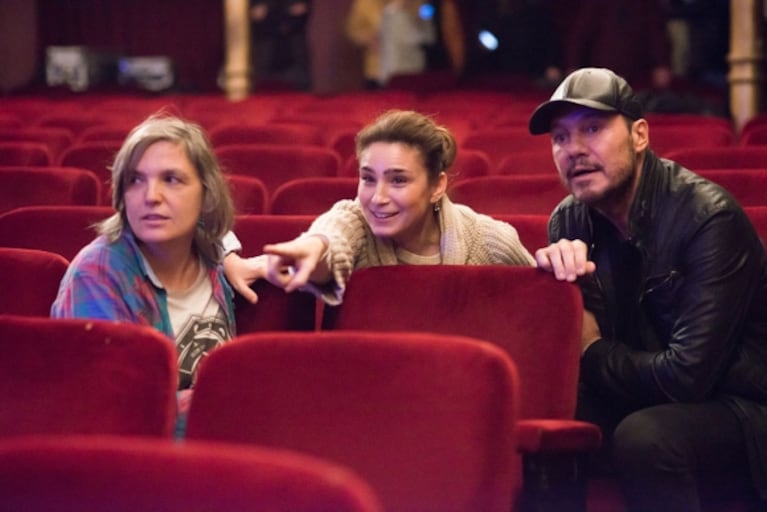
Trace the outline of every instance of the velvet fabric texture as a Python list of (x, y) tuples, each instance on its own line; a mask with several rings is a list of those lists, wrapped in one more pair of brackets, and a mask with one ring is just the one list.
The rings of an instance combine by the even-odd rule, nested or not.
[(762, 206), (756, 206), (744, 207), (744, 211), (751, 221), (763, 242), (767, 243), (767, 203)]
[(519, 213), (530, 214), (549, 215), (560, 201), (568, 194), (555, 171), (547, 174), (542, 173), (527, 175), (502, 175), (472, 178), (457, 181), (450, 190), (450, 197), (456, 203), (466, 204), (478, 212), (491, 215)]
[(723, 147), (734, 146), (736, 139), (732, 129), (724, 126), (700, 125), (689, 124), (689, 125), (650, 125), (651, 146), (654, 152), (661, 157), (665, 157), (669, 151), (683, 147), (699, 147), (703, 148), (714, 147)]
[(164, 440), (130, 437), (90, 436), (54, 436), (48, 437), (24, 437), (0, 443), (0, 491), (4, 509), (31, 512), (139, 512), (230, 512), (263, 511), (318, 512), (377, 512), (381, 510), (379, 503), (367, 484), (349, 470), (322, 460), (289, 452), (252, 447), (237, 447), (201, 442), (186, 442), (180, 445)]
[(522, 243), (532, 255), (538, 249), (548, 245), (548, 238), (547, 229), (549, 216), (544, 214), (495, 214), (493, 217), (508, 223), (515, 227)]
[(216, 153), (223, 168), (230, 173), (254, 176), (262, 180), (271, 195), (279, 185), (289, 180), (301, 177), (338, 176), (341, 169), (340, 157), (331, 149), (327, 147), (286, 145), (274, 144), (234, 144), (216, 147)]
[(0, 141), (0, 161), (3, 165), (22, 166), (50, 166), (53, 162), (53, 158), (47, 145), (41, 142), (33, 141)]
[[(238, 334), (275, 330), (314, 330), (317, 322), (317, 310), (320, 306), (313, 295), (306, 293), (286, 293), (281, 289), (264, 280), (259, 280), (252, 286), (260, 299), (256, 304), (252, 304), (243, 299), (240, 294), (235, 294), (235, 314)], [(309, 216), (240, 215), (236, 217), (234, 230), (243, 246), (242, 256), (253, 256), (260, 255), (265, 244), (291, 240), (299, 235), (309, 227), (313, 218)]]
[(281, 215), (318, 215), (328, 210), (338, 201), (344, 199), (352, 199), (356, 198), (359, 181), (359, 177), (308, 177), (293, 179), (282, 184), (271, 194), (270, 213)]
[(92, 241), (97, 235), (92, 225), (112, 215), (114, 211), (111, 207), (97, 206), (28, 206), (13, 210), (0, 215), (0, 246), (43, 250), (56, 253), (71, 261), (80, 249)]
[(237, 214), (264, 214), (268, 213), (269, 203), (269, 192), (264, 183), (260, 179), (250, 176), (228, 174), (226, 177)]
[(93, 173), (82, 169), (78, 169), (50, 166), (46, 167), (3, 167), (0, 171), (0, 182), (4, 183), (0, 190), (0, 214), (19, 207), (33, 205), (94, 205), (98, 204), (101, 186), (98, 179)]
[(509, 511), (520, 484), (522, 470), (514, 461), (517, 378), (515, 366), (503, 351), (488, 343), (462, 337), (422, 333), (341, 331), (312, 333), (259, 333), (241, 337), (211, 353), (201, 368), (188, 420), (187, 438), (251, 443), (309, 453), (350, 467), (370, 483), (387, 511)]
[(461, 147), (483, 151), (488, 157), (493, 167), (497, 166), (503, 158), (518, 151), (542, 150), (551, 152), (550, 139), (546, 137), (539, 137), (531, 135), (526, 126), (501, 126), (503, 127), (486, 128), (473, 130), (466, 136)]
[(726, 146), (722, 147), (688, 147), (667, 151), (666, 158), (677, 162), (695, 172), (707, 169), (750, 169), (763, 170), (767, 168), (767, 147), (759, 147)]
[(175, 349), (165, 336), (152, 328), (120, 323), (77, 319), (64, 320), (3, 315), (0, 319), (0, 346), (3, 356), (0, 360), (0, 437), (34, 434), (112, 434), (170, 437), (175, 417), (175, 392), (177, 384)]
[[(443, 265), (427, 266), (400, 265), (366, 268), (355, 271), (349, 282), (344, 301), (339, 307), (325, 308), (324, 329), (410, 330), (463, 335), (491, 342), (508, 353), (519, 369), (521, 394), (520, 417), (527, 425), (520, 433), (522, 451), (572, 451), (574, 439), (583, 438), (582, 450), (593, 450), (600, 442), (599, 429), (593, 425), (573, 421), (581, 350), (582, 299), (579, 290), (574, 284), (556, 281), (550, 274), (532, 267)], [(537, 426), (533, 420), (560, 420), (563, 431), (561, 441), (553, 432), (558, 424), (549, 422)]]
[(724, 170), (701, 170), (696, 172), (701, 176), (725, 188), (736, 200), (743, 207), (767, 205), (767, 172), (750, 169), (728, 169)]
[(15, 248), (0, 248), (0, 287), (3, 291), (0, 295), (0, 314), (49, 317), (51, 306), (56, 296), (60, 282), (69, 264), (67, 259), (58, 254), (38, 250)]
[(239, 122), (221, 122), (209, 130), (210, 143), (215, 147), (234, 144), (274, 144), (295, 145), (324, 146), (323, 134), (319, 127), (310, 123), (288, 122), (253, 124), (246, 124)]
[(108, 206), (112, 204), (112, 195), (110, 183), (112, 174), (110, 168), (115, 157), (123, 143), (118, 141), (91, 141), (89, 142), (76, 142), (63, 151), (58, 162), (59, 165), (86, 169), (94, 173), (102, 184), (100, 198), (98, 204)]

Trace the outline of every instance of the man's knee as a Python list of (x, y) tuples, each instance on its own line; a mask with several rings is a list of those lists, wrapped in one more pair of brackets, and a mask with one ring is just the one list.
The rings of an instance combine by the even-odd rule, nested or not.
[(614, 433), (612, 441), (612, 454), (616, 469), (620, 472), (627, 471), (636, 474), (662, 472), (673, 472), (688, 471), (690, 467), (684, 450), (685, 444), (684, 433), (676, 431), (663, 417), (660, 412), (649, 408), (632, 413), (619, 423)]

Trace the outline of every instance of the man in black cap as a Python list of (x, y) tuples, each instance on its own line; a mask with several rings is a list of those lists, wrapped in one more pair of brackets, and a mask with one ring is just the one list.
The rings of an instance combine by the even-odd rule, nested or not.
[(767, 499), (767, 256), (758, 235), (742, 209), (725, 190), (669, 160), (661, 159), (650, 150), (650, 129), (630, 86), (611, 70), (585, 67), (567, 76), (548, 101), (537, 108), (528, 123), (531, 134), (550, 134), (554, 160), (562, 181), (570, 193), (553, 212), (549, 224), (549, 246), (536, 252), (537, 265), (554, 273), (557, 279), (579, 282), (585, 303), (578, 418), (600, 424), (605, 437), (603, 461), (620, 479), (630, 510), (700, 511), (702, 503), (732, 495)]

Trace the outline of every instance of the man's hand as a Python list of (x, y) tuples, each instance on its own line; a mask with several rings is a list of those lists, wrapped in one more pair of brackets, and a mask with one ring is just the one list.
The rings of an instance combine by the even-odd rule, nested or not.
[(235, 253), (229, 253), (224, 259), (224, 271), (227, 279), (234, 289), (250, 302), (255, 304), (258, 300), (258, 296), (250, 287), (257, 279), (266, 278), (267, 272), (267, 257), (264, 255), (248, 258), (243, 258)]
[(552, 244), (547, 247), (539, 249), (535, 252), (535, 259), (538, 267), (542, 269), (553, 273), (557, 280), (564, 280), (569, 282), (573, 282), (578, 278), (596, 271), (595, 263), (588, 260), (588, 247), (582, 240), (570, 240), (562, 239), (557, 242)]

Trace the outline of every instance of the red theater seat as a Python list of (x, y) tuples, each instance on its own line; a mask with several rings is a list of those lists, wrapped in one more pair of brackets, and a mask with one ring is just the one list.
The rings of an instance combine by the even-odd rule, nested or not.
[(66, 320), (12, 316), (0, 316), (0, 396), (0, 437), (36, 434), (104, 434), (157, 436), (170, 437), (175, 419), (176, 403), (175, 393), (178, 377), (175, 348), (171, 340), (153, 328), (133, 324), (77, 319)]
[(60, 165), (65, 166), (77, 167), (90, 170), (96, 174), (102, 185), (102, 192), (100, 202), (103, 205), (111, 205), (112, 200), (111, 181), (111, 172), (110, 168), (118, 151), (121, 147), (122, 143), (118, 141), (92, 141), (86, 142), (75, 143), (63, 152), (59, 161)]
[(522, 243), (532, 254), (538, 249), (548, 245), (548, 236), (547, 232), (549, 215), (539, 214), (497, 214), (492, 216), (508, 223), (515, 227)]
[(69, 264), (68, 260), (59, 254), (45, 251), (29, 249), (0, 247), (0, 289), (5, 290), (0, 296), (0, 314), (49, 317), (51, 306), (56, 297), (61, 280)]
[(235, 207), (236, 213), (240, 215), (249, 214), (264, 214), (268, 212), (269, 206), (269, 193), (264, 183), (260, 179), (250, 176), (231, 174), (227, 174), (226, 179), (229, 184), (231, 194)]
[(34, 141), (20, 140), (22, 141), (14, 141), (0, 142), (0, 166), (50, 166), (53, 162), (51, 151), (46, 143)]
[(322, 134), (319, 128), (307, 124), (291, 123), (269, 123), (263, 124), (221, 123), (210, 129), (209, 136), (214, 147), (236, 144), (264, 144), (297, 145), (322, 146), (324, 143)]
[(767, 145), (767, 125), (762, 126), (756, 126), (742, 134), (739, 140), (741, 146), (763, 146)]
[(762, 206), (767, 205), (767, 171), (760, 171), (737, 169), (728, 169), (724, 170), (703, 170), (699, 171), (699, 175), (716, 183), (728, 190), (741, 206)]
[(468, 205), (478, 212), (490, 215), (518, 213), (548, 215), (568, 194), (555, 172), (550, 174), (493, 176), (472, 178), (457, 181), (449, 191), (449, 195), (454, 202)]
[(218, 443), (190, 442), (175, 444), (165, 440), (111, 436), (40, 436), (21, 438), (0, 443), (0, 491), (5, 509), (31, 512), (67, 511), (110, 512), (162, 511), (167, 512), (203, 511), (238, 512), (265, 511), (317, 512), (379, 512), (381, 508), (370, 487), (352, 472), (338, 465), (302, 454), (256, 447), (224, 446)]
[(279, 185), (292, 179), (303, 177), (331, 177), (338, 176), (341, 168), (340, 158), (331, 148), (311, 146), (297, 146), (254, 144), (243, 144), (221, 146), (215, 149), (224, 171), (236, 174), (242, 174), (256, 177), (262, 180), (271, 194), (276, 190)]
[(61, 153), (74, 142), (74, 138), (68, 130), (62, 128), (26, 127), (15, 128), (0, 128), (0, 142), (36, 142), (45, 144), (48, 148), (50, 160), (52, 162), (58, 161)]
[(0, 214), (23, 206), (38, 205), (98, 205), (101, 186), (97, 177), (91, 172), (85, 169), (66, 167), (52, 167), (0, 167), (0, 181), (3, 185), (0, 189)]
[(696, 172), (708, 169), (752, 169), (767, 170), (767, 147), (750, 146), (746, 147), (740, 146), (728, 146), (724, 147), (704, 147), (679, 149), (668, 152), (665, 157), (676, 162)]
[(745, 211), (763, 242), (767, 246), (767, 205), (763, 206), (756, 206), (744, 207), (744, 211)]
[(111, 207), (99, 206), (29, 206), (11, 210), (0, 215), (0, 247), (14, 247), (41, 250), (56, 253), (71, 261), (82, 247), (91, 242), (97, 235), (93, 225), (112, 215), (114, 211)]
[(558, 171), (554, 162), (551, 148), (542, 150), (519, 151), (502, 158), (496, 167), (493, 174), (500, 175), (541, 174), (557, 175)]
[(734, 131), (728, 127), (717, 125), (650, 125), (650, 147), (660, 156), (665, 157), (673, 150), (692, 147), (721, 147), (732, 146), (736, 143)]
[[(525, 500), (531, 503), (570, 503), (566, 506), (578, 506), (571, 492), (579, 475), (560, 471), (572, 467), (574, 454), (595, 450), (602, 440), (598, 426), (574, 420), (580, 353), (582, 306), (580, 291), (575, 285), (554, 280), (550, 274), (531, 267), (505, 266), (438, 265), (428, 266), (398, 265), (357, 269), (349, 280), (342, 305), (325, 309), (324, 329), (401, 331), (405, 330), (464, 335), (490, 342), (505, 350), (516, 364), (519, 372), (521, 393), (518, 449), (524, 456), (527, 473), (525, 480)], [(552, 466), (560, 469), (550, 473)]]
[(360, 179), (352, 177), (321, 177), (319, 178), (298, 178), (284, 183), (277, 188), (272, 195), (271, 200), (270, 213), (278, 215), (318, 215), (330, 209), (334, 203), (342, 199), (355, 199)]
[[(315, 329), (317, 321), (317, 312), (322, 310), (314, 296), (308, 293), (286, 293), (265, 280), (259, 280), (252, 286), (260, 300), (255, 304), (248, 303), (239, 293), (235, 297), (235, 311), (237, 323), (237, 330), (239, 334), (272, 330), (297, 330), (310, 331)], [(295, 238), (307, 229), (313, 220), (311, 216), (242, 215), (237, 217), (234, 229), (243, 246), (242, 257), (261, 255), (264, 244), (286, 241)]]
[(518, 398), (516, 367), (503, 351), (489, 344), (469, 338), (428, 333), (336, 332), (312, 333), (258, 333), (238, 338), (210, 354), (201, 368), (188, 418), (187, 438), (246, 443), (299, 451), (338, 462), (359, 473), (372, 487), (387, 511), (510, 511), (520, 483), (520, 468), (514, 455), (516, 410)]
[(497, 166), (504, 157), (519, 151), (550, 151), (550, 138), (546, 136), (537, 136), (531, 135), (526, 127), (505, 127), (476, 130), (467, 135), (460, 148), (473, 149), (483, 151), (489, 158), (492, 165)]

